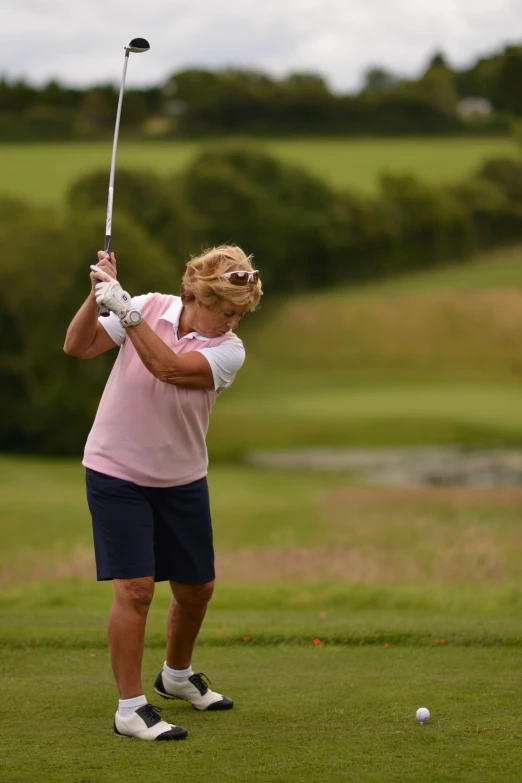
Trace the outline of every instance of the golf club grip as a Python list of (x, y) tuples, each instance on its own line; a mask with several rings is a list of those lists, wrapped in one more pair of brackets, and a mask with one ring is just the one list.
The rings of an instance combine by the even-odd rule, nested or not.
[[(104, 251), (108, 254), (110, 260), (111, 248), (111, 235), (105, 235)], [(110, 312), (105, 305), (100, 305), (100, 316), (106, 317), (110, 315)]]

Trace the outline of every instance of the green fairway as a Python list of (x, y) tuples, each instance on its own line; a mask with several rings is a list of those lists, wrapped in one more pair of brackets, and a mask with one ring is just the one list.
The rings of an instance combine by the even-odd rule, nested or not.
[[(17, 704), (0, 728), (0, 776), (10, 783), (140, 783), (145, 775), (160, 780), (176, 776), (189, 781), (348, 781), (373, 783), (383, 778), (398, 783), (423, 778), (469, 782), (517, 780), (522, 754), (516, 716), (521, 708), (518, 653), (522, 640), (522, 605), (519, 510), (522, 502), (522, 488), (481, 490), (472, 488), (390, 489), (358, 486), (341, 474), (271, 471), (224, 465), (211, 467), (210, 480), (218, 558), (218, 586), (197, 647), (194, 666), (208, 674), (216, 688), (236, 699), (233, 712), (202, 714), (183, 703), (163, 702), (163, 718), (189, 729), (186, 742), (154, 745), (113, 736), (112, 717), (117, 704), (105, 638), (105, 627), (113, 585), (93, 581), (89, 525), (80, 461), (1, 457), (0, 462), (0, 500), (3, 512), (0, 606), (0, 667), (5, 704)], [(157, 704), (151, 684), (164, 658), (168, 585), (158, 586), (149, 619), (143, 672), (146, 695)], [(425, 727), (415, 723), (415, 709), (427, 705), (433, 716)], [(32, 726), (28, 752), (27, 722)]]
[[(323, 645), (435, 647), (441, 645), (488, 648), (518, 646), (522, 643), (522, 625), (519, 620), (522, 603), (521, 583), (496, 584), (491, 575), (474, 584), (457, 583), (451, 577), (439, 585), (428, 579), (419, 584), (386, 584), (382, 574), (377, 584), (351, 583), (344, 581), (314, 581), (314, 573), (306, 580), (283, 580), (275, 574), (261, 582), (235, 582), (220, 578), (197, 644), (206, 651), (213, 648), (245, 646), (268, 647), (277, 644), (306, 648), (314, 645), (314, 637)], [(113, 592), (112, 583), (76, 578), (7, 586), (0, 591), (1, 647), (7, 649), (25, 649), (50, 650), (64, 648), (83, 649), (93, 652), (106, 649), (105, 628)], [(157, 584), (147, 626), (147, 647), (161, 649), (165, 647), (165, 620), (170, 598), (168, 584)]]
[[(516, 153), (516, 147), (508, 137), (488, 138), (427, 139), (423, 138), (391, 139), (300, 139), (245, 141), (298, 165), (342, 188), (375, 192), (381, 172), (411, 173), (428, 182), (456, 181), (473, 173), (486, 158)], [(107, 141), (86, 143), (6, 144), (0, 146), (1, 192), (51, 204), (63, 203), (67, 189), (78, 177), (91, 171), (110, 167), (111, 143)], [(209, 146), (209, 142), (129, 142), (121, 141), (118, 150), (118, 167), (149, 169), (163, 175), (181, 170), (202, 149)]]
[[(435, 781), (516, 781), (522, 759), (521, 736), (515, 717), (520, 707), (517, 650), (460, 649), (404, 650), (338, 647), (250, 649), (205, 650), (204, 665), (213, 677), (219, 676), (219, 688), (235, 697), (237, 707), (229, 713), (198, 713), (185, 704), (165, 703), (163, 717), (186, 727), (190, 737), (183, 743), (144, 743), (112, 736), (112, 720), (116, 702), (106, 652), (90, 658), (88, 650), (65, 649), (35, 655), (35, 650), (3, 652), (4, 701), (18, 705), (5, 723), (2, 747), (3, 779), (12, 783), (87, 783), (140, 783), (144, 778), (158, 780), (175, 778), (203, 783), (227, 780), (291, 783), (299, 781), (381, 781), (385, 767), (386, 780), (400, 783), (426, 778)], [(146, 650), (144, 672), (150, 683), (163, 662), (160, 650)], [(429, 705), (433, 716), (427, 725), (419, 727), (414, 718), (417, 706)], [(26, 734), (28, 719), (32, 725), (30, 753)]]
[[(522, 706), (518, 685), (518, 649), (522, 641), (518, 609), (484, 607), (481, 614), (451, 610), (360, 609), (347, 593), (344, 604), (318, 612), (311, 607), (297, 611), (265, 609), (251, 597), (251, 609), (220, 609), (250, 600), (242, 588), (230, 586), (211, 608), (196, 653), (195, 666), (207, 672), (217, 687), (235, 699), (235, 710), (225, 714), (202, 714), (183, 703), (162, 702), (163, 718), (188, 728), (188, 741), (157, 746), (114, 737), (111, 730), (116, 698), (103, 631), (111, 593), (110, 585), (84, 586), (77, 582), (55, 587), (4, 592), (1, 605), (0, 663), (5, 701), (18, 704), (1, 729), (3, 778), (11, 783), (80, 783), (85, 780), (99, 783), (140, 782), (153, 764), (156, 779), (170, 776), (173, 763), (179, 776), (194, 781), (248, 780), (309, 781), (376, 781), (381, 779), (384, 765), (388, 781), (415, 781), (429, 770), (430, 780), (470, 782), (515, 780), (522, 758), (521, 737), (515, 717)], [(152, 682), (164, 659), (164, 625), (167, 596), (163, 586), (151, 612), (144, 662), (145, 691), (154, 703), (162, 700), (153, 693)], [(417, 725), (414, 715), (418, 706), (428, 706), (433, 716), (426, 726)], [(24, 731), (29, 715), (33, 726), (30, 755)]]

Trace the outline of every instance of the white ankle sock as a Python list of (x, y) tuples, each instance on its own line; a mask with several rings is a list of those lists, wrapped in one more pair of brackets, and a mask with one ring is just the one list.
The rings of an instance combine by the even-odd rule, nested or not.
[(172, 680), (177, 682), (181, 682), (187, 680), (193, 673), (192, 666), (182, 670), (176, 670), (169, 667), (165, 660), (163, 670), (168, 677)]
[(145, 705), (148, 703), (146, 698), (144, 695), (140, 695), (140, 696), (129, 699), (122, 700), (122, 699), (119, 700), (118, 709), (119, 714), (123, 717), (128, 717), (140, 707)]

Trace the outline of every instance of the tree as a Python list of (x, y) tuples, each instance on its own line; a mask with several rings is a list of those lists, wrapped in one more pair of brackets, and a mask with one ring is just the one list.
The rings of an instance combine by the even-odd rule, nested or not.
[[(188, 257), (197, 242), (197, 232), (198, 220), (179, 196), (178, 190), (161, 177), (149, 171), (133, 170), (119, 168), (117, 175), (117, 187), (115, 197), (115, 225), (118, 226), (119, 214), (123, 213), (129, 219), (162, 245), (168, 256), (179, 261)], [(91, 173), (79, 178), (71, 187), (68, 194), (68, 203), (71, 209), (79, 213), (97, 210), (106, 202), (108, 181), (106, 169)]]
[[(125, 98), (122, 109), (121, 118), (121, 128), (134, 128), (138, 127), (146, 120), (149, 115), (149, 108), (146, 96), (141, 90), (127, 90), (125, 94)], [(116, 110), (114, 109), (113, 113), (115, 117)]]
[(201, 216), (201, 237), (204, 246), (233, 242), (240, 244), (248, 253), (253, 252), (260, 266), (265, 284), (278, 292), (324, 286), (350, 273), (347, 255), (349, 244), (346, 203), (339, 195), (320, 180), (296, 167), (282, 162), (262, 152), (247, 148), (209, 150), (195, 160), (179, 182), (182, 200)]
[(395, 264), (397, 269), (404, 267), (427, 267), (445, 259), (460, 257), (470, 251), (470, 223), (467, 208), (449, 191), (443, 188), (429, 186), (412, 176), (388, 175), (381, 177), (382, 205), (396, 227), (395, 250)]
[(80, 89), (65, 88), (55, 80), (51, 80), (40, 89), (38, 96), (38, 103), (58, 109), (67, 110), (76, 110), (79, 104), (83, 93)]
[(29, 85), (23, 80), (19, 80), (10, 83), (4, 77), (0, 81), (0, 111), (5, 112), (12, 112), (16, 114), (20, 114), (32, 106), (36, 101), (38, 95), (38, 91)]
[(96, 87), (89, 89), (84, 95), (79, 107), (78, 117), (79, 129), (92, 133), (109, 131), (114, 125), (118, 97), (115, 89), (112, 85)]
[(388, 89), (397, 83), (398, 79), (391, 72), (384, 68), (379, 66), (374, 66), (367, 70), (364, 75), (364, 85), (363, 89), (371, 93), (380, 93)]
[(498, 73), (496, 84), (493, 90), (492, 99), (495, 108), (512, 112), (514, 115), (522, 116), (522, 48), (513, 48), (506, 49), (504, 58)]
[(426, 71), (420, 80), (415, 83), (411, 83), (411, 91), (416, 94), (423, 97), (425, 101), (431, 104), (444, 114), (449, 115), (455, 115), (458, 99), (458, 95), (455, 78), (455, 74), (447, 64), (443, 53), (439, 52), (434, 55)]
[(447, 61), (445, 54), (441, 50), (435, 52), (431, 59), (428, 67), (428, 71), (433, 68), (441, 67), (447, 69), (445, 70), (450, 70), (450, 67)]
[[(9, 199), (1, 199), (0, 204), (0, 251), (3, 261), (0, 267), (0, 322), (4, 338), (0, 346), (0, 401), (9, 415), (0, 417), (0, 449), (20, 452), (80, 454), (114, 356), (110, 351), (91, 363), (67, 357), (61, 351), (67, 325), (90, 290), (89, 268), (99, 247), (103, 213), (77, 212), (70, 214), (52, 209), (44, 209)], [(177, 291), (181, 276), (181, 266), (173, 263), (144, 230), (122, 214), (118, 219), (117, 245), (120, 278), (124, 286), (134, 295), (151, 291)]]
[(272, 84), (268, 92), (268, 110), (265, 121), (265, 126), (270, 123), (284, 132), (302, 133), (304, 131), (314, 132), (318, 129), (331, 127), (332, 119), (336, 100), (330, 91), (324, 79), (315, 74), (301, 73), (294, 73), (281, 80)]
[(498, 79), (498, 75), (502, 66), (504, 56), (501, 52), (489, 57), (479, 58), (477, 62), (469, 69), (461, 71), (456, 71), (455, 76), (457, 89), (461, 97), (482, 97), (491, 101), (495, 90)]

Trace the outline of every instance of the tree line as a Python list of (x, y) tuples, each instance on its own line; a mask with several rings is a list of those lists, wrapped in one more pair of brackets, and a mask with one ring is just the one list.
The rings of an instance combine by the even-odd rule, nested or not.
[[(163, 178), (148, 172), (119, 171), (113, 237), (122, 283), (133, 295), (154, 291), (178, 293), (185, 261), (209, 245), (234, 242), (253, 254), (267, 293), (262, 307), (269, 308), (275, 297), (301, 291), (345, 285), (445, 263), (464, 261), (478, 250), (522, 240), (522, 161), (510, 158), (487, 161), (474, 176), (454, 186), (430, 186), (411, 176), (383, 176), (379, 193), (373, 197), (336, 190), (298, 168), (249, 147), (217, 148), (203, 153), (181, 174)], [(61, 350), (67, 325), (89, 291), (88, 268), (101, 244), (105, 221), (106, 171), (80, 178), (71, 188), (66, 209), (48, 208), (9, 198), (0, 199), (0, 410), (0, 451), (57, 454), (80, 454), (114, 356), (113, 351), (88, 362), (65, 356)]]
[[(367, 69), (362, 90), (355, 94), (334, 93), (321, 76), (313, 73), (295, 73), (279, 79), (257, 70), (243, 69), (212, 70), (195, 68), (175, 73), (162, 84), (146, 89), (129, 89), (126, 93), (122, 118), (122, 134), (140, 138), (174, 138), (246, 134), (251, 135), (359, 135), (488, 133), (507, 131), (511, 117), (522, 117), (522, 46), (507, 46), (499, 53), (478, 59), (469, 69), (452, 69), (441, 52), (434, 55), (419, 79), (404, 79), (379, 66)], [(102, 138), (113, 133), (118, 87), (110, 84), (93, 86), (87, 89), (73, 89), (52, 81), (40, 88), (23, 81), (4, 78), (0, 80), (0, 141), (46, 139)]]

